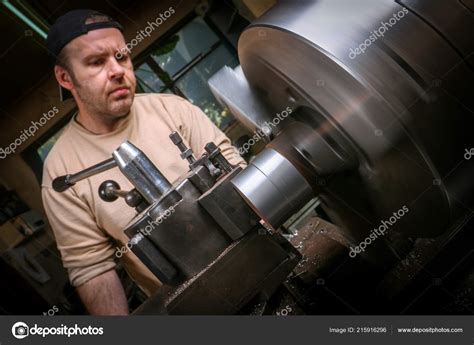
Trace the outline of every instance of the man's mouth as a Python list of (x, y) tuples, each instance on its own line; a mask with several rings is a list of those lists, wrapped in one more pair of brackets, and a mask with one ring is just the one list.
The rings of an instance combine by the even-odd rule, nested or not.
[(127, 87), (118, 87), (110, 92), (110, 94), (116, 96), (123, 95), (129, 92), (129, 88)]

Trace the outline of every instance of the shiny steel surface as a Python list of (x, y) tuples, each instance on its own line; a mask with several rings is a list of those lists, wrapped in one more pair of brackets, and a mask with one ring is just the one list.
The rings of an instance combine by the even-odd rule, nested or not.
[[(231, 111), (233, 115), (251, 131), (261, 130), (267, 139), (270, 135), (268, 126), (265, 126), (265, 122), (270, 121), (272, 117), (268, 107), (264, 102), (262, 102), (249, 85), (244, 75), (240, 65), (234, 69), (225, 66), (211, 77), (208, 82), (210, 88), (217, 100)], [(265, 127), (266, 131), (262, 131)]]
[(310, 185), (296, 168), (284, 157), (274, 150), (267, 148), (254, 160), (250, 163), (248, 167), (233, 179), (232, 183), (257, 214), (275, 229), (284, 223), (290, 216), (301, 208), (312, 198), (313, 194)]
[[(471, 132), (474, 127), (473, 69), (466, 59), (473, 50), (474, 42), (459, 38), (473, 31), (472, 13), (458, 2), (438, 2), (435, 7), (416, 5), (424, 1), (407, 1), (407, 9), (392, 0), (350, 0), (288, 1), (284, 0), (247, 28), (240, 38), (238, 50), (243, 71), (251, 88), (257, 92), (272, 111), (277, 111), (289, 105), (296, 110), (290, 115), (319, 133), (338, 152), (340, 147), (350, 154), (351, 168), (319, 176), (325, 183), (320, 192), (324, 207), (333, 222), (347, 231), (346, 235), (354, 243), (359, 242), (381, 221), (405, 205), (410, 209), (409, 213), (391, 229), (412, 236), (436, 236), (449, 228), (454, 221), (468, 212), (473, 204), (473, 164), (463, 157), (466, 148), (474, 147), (474, 140)], [(295, 150), (278, 150), (291, 161), (299, 160), (302, 166), (318, 163), (320, 171), (332, 171), (324, 166), (328, 160), (317, 154), (324, 151), (314, 147), (315, 155), (294, 157)], [(368, 37), (396, 14), (401, 18), (372, 43)], [(447, 11), (454, 6), (463, 20), (448, 22), (440, 20), (442, 11)], [(370, 43), (362, 54), (350, 54), (368, 39)], [(304, 134), (289, 146), (296, 147), (305, 140)], [(441, 33), (434, 25), (442, 26)]]
[(128, 141), (120, 145), (118, 149), (114, 151), (113, 156), (117, 165), (123, 173), (135, 187), (148, 203), (152, 204), (172, 188), (171, 184), (166, 178), (153, 164), (144, 153)]

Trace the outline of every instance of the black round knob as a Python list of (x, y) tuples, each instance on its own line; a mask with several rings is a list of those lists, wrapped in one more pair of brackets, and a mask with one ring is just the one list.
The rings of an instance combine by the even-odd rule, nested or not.
[(132, 207), (136, 207), (141, 203), (145, 200), (144, 199), (140, 193), (135, 189), (131, 189), (127, 194), (126, 193), (125, 200), (128, 206)]
[(99, 186), (99, 190), (98, 190), (100, 198), (105, 201), (108, 202), (112, 202), (118, 199), (117, 193), (115, 192), (120, 190), (120, 187), (118, 183), (112, 180), (106, 180)]

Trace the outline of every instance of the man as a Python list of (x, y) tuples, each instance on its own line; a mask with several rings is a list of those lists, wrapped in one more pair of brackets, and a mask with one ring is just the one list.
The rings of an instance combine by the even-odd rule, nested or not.
[[(134, 188), (117, 168), (84, 180), (62, 193), (55, 192), (51, 186), (52, 180), (58, 176), (76, 172), (111, 157), (111, 153), (127, 140), (142, 150), (171, 182), (188, 171), (187, 163), (180, 158), (179, 152), (167, 136), (173, 131), (178, 131), (187, 145), (192, 148), (196, 155), (201, 155), (205, 144), (213, 140), (232, 164), (245, 166), (245, 162), (239, 156), (227, 137), (196, 107), (176, 96), (165, 94), (134, 94), (136, 82), (130, 57), (124, 48), (126, 43), (122, 34), (120, 24), (103, 14), (89, 10), (74, 10), (59, 18), (50, 30), (47, 41), (49, 51), (55, 56), (54, 74), (61, 87), (70, 91), (78, 106), (78, 112), (66, 127), (45, 161), (42, 188), (43, 203), (72, 285), (76, 287), (79, 295), (90, 314), (128, 314), (128, 307), (123, 288), (114, 269), (116, 265), (116, 247), (121, 248), (129, 241), (123, 230), (135, 214), (134, 210), (126, 205), (123, 198), (108, 204), (98, 197), (98, 187), (106, 179), (116, 180), (124, 191)], [(159, 281), (132, 252), (127, 252), (121, 259), (130, 275), (147, 295), (154, 293), (160, 285)]]

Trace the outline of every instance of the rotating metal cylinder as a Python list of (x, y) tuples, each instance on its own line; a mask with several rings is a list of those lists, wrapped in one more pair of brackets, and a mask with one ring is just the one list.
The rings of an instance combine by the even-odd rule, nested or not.
[(275, 229), (284, 223), (291, 215), (302, 207), (311, 199), (313, 195), (311, 187), (298, 170), (284, 157), (273, 149), (267, 148), (254, 160), (250, 163), (248, 167), (233, 179), (232, 182), (235, 188), (259, 216)]
[[(472, 12), (463, 2), (445, 1), (433, 4), (415, 0), (348, 0), (282, 1), (242, 32), (238, 48), (242, 70), (253, 94), (275, 114), (288, 107), (292, 107), (291, 121), (285, 120), (270, 147), (289, 160), (313, 188), (319, 176), (328, 182), (317, 191), (331, 220), (347, 231), (348, 238), (357, 243), (382, 221), (404, 206), (411, 210), (391, 229), (409, 236), (436, 237), (468, 212), (474, 201), (473, 164), (462, 157), (466, 150), (474, 146), (474, 140), (471, 131), (474, 126), (473, 72), (474, 42), (466, 38), (473, 29)], [(303, 132), (291, 142), (281, 140), (294, 121), (307, 125), (325, 141), (314, 141), (313, 155), (305, 155), (299, 148), (309, 135)], [(273, 202), (269, 196), (257, 195), (256, 187), (250, 186), (244, 194), (256, 205), (267, 197), (268, 203), (261, 208), (270, 219), (279, 218), (270, 211)], [(333, 169), (335, 159), (329, 159), (319, 145), (328, 144), (336, 154), (342, 152), (342, 168)], [(259, 115), (259, 123), (272, 120), (272, 112)], [(258, 176), (256, 164), (251, 164), (248, 175)], [(256, 161), (264, 161), (271, 151), (266, 151)], [(228, 103), (232, 101), (227, 93), (225, 98)], [(242, 122), (256, 124), (255, 120)]]

